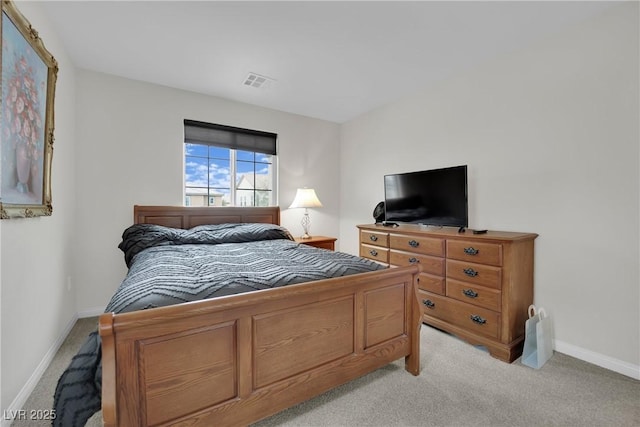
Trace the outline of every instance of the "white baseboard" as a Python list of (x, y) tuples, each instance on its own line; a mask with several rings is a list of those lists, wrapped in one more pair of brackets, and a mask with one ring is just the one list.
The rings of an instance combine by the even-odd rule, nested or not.
[(3, 412), (1, 427), (10, 427), (13, 420), (4, 418), (10, 418), (9, 414), (19, 414), (19, 411), (23, 409), (27, 400), (37, 385), (42, 376), (53, 360), (56, 354), (78, 319), (78, 315), (74, 315), (61, 334), (52, 345), (43, 358), (31, 376), (10, 405)]
[(556, 351), (604, 368), (621, 374), (635, 379), (640, 380), (640, 366), (626, 362), (572, 345), (558, 340), (554, 340), (554, 347)]

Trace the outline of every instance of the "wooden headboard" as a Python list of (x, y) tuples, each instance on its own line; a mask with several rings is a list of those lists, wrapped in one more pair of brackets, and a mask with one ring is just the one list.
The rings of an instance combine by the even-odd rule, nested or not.
[(280, 207), (195, 207), (173, 206), (148, 206), (134, 205), (134, 224), (146, 223), (161, 225), (169, 227), (187, 229), (196, 226), (206, 224), (235, 223), (263, 223), (280, 224)]

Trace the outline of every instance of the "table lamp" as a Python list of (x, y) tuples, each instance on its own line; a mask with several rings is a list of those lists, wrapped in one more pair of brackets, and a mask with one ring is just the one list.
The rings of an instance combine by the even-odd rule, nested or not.
[(314, 189), (306, 188), (298, 189), (294, 200), (288, 208), (306, 208), (301, 222), (304, 232), (302, 238), (305, 239), (312, 238), (309, 234), (310, 219), (307, 208), (322, 207), (322, 204), (316, 194)]

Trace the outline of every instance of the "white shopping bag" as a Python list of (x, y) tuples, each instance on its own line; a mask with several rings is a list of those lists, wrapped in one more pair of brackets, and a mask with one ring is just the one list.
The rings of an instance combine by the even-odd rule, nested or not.
[(549, 359), (553, 353), (551, 320), (547, 315), (544, 308), (536, 309), (535, 305), (530, 305), (528, 310), (529, 318), (525, 323), (525, 339), (523, 352), (521, 362), (525, 365), (537, 369), (541, 368)]

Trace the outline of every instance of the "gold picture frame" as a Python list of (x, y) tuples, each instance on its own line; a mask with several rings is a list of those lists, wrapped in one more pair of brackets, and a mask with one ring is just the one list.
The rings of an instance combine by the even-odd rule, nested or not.
[(2, 85), (2, 100), (0, 114), (0, 218), (5, 219), (23, 217), (50, 216), (52, 212), (51, 181), (51, 171), (54, 137), (54, 99), (58, 68), (57, 61), (47, 50), (37, 32), (17, 8), (12, 0), (2, 0), (2, 18), (0, 22), (0, 31), (2, 43), (1, 57)]

